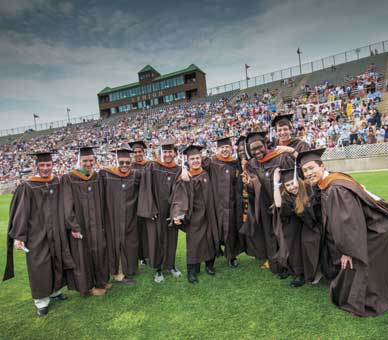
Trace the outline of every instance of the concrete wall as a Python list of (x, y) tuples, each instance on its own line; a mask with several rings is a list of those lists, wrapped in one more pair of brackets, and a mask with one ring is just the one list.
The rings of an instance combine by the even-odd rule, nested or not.
[(370, 157), (355, 159), (341, 159), (325, 160), (324, 163), (329, 171), (338, 171), (345, 172), (358, 171), (377, 170), (388, 169), (388, 155), (383, 156), (378, 156)]

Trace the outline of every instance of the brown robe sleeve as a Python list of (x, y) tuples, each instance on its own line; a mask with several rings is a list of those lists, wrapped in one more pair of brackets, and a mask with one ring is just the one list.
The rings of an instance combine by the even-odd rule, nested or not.
[(262, 186), (257, 176), (252, 172), (248, 172), (252, 182), (251, 186), (247, 188), (248, 192), (248, 209), (247, 213), (248, 215), (247, 220), (242, 226), (239, 231), (242, 235), (253, 236), (255, 230), (255, 226), (258, 224), (260, 211), (259, 206), (260, 195)]
[(281, 206), (279, 211), (281, 220), (282, 222), (287, 221), (289, 217), (295, 214), (294, 201), (295, 200), (286, 195), (282, 195), (282, 199)]
[(328, 195), (326, 201), (327, 205), (325, 210), (324, 223), (332, 234), (335, 245), (341, 254), (349, 256), (358, 260), (365, 264), (368, 264), (367, 231), (367, 227), (361, 203), (357, 196), (347, 189), (339, 186), (333, 186), (328, 189)]
[(103, 213), (101, 214), (102, 224), (104, 228), (106, 227), (105, 214), (106, 194), (105, 195), (106, 176), (106, 170), (103, 169), (99, 171), (99, 176), (98, 181), (99, 179), (99, 187), (101, 203), (101, 210)]
[(141, 174), (140, 186), (139, 190), (137, 215), (140, 217), (151, 219), (158, 215), (158, 211), (152, 188), (153, 183), (152, 182), (152, 172), (153, 164), (148, 165)]
[(26, 184), (24, 183), (19, 186), (16, 190), (11, 202), (10, 206), (9, 221), (7, 237), (7, 259), (6, 266), (3, 278), (3, 281), (10, 279), (14, 277), (13, 243), (15, 239), (25, 242), (27, 241), (27, 225), (29, 213), (29, 208)]
[(11, 239), (15, 240), (19, 240), (27, 243), (28, 224), (28, 220), (30, 213), (30, 208), (28, 192), (28, 184), (24, 183), (16, 190), (14, 198), (11, 203), (9, 229), (8, 234)]
[(75, 212), (74, 202), (71, 184), (69, 175), (65, 175), (62, 179), (62, 189), (64, 208), (64, 213), (65, 225), (66, 229), (70, 230), (73, 232), (80, 232), (81, 230), (80, 225), (77, 219)]
[(209, 173), (210, 173), (211, 158), (207, 157), (203, 157), (202, 160), (202, 168)]
[(190, 210), (191, 208), (190, 191), (189, 186), (190, 188), (190, 182), (185, 182), (181, 180), (177, 180), (177, 181), (172, 192), (171, 200), (170, 213), (171, 219), (173, 219), (183, 215), (187, 219), (189, 219)]

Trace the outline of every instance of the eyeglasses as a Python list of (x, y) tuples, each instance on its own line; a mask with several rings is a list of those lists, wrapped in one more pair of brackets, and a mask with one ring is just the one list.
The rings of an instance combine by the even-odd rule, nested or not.
[(129, 161), (119, 161), (119, 165), (121, 166), (125, 165), (129, 165), (132, 163)]

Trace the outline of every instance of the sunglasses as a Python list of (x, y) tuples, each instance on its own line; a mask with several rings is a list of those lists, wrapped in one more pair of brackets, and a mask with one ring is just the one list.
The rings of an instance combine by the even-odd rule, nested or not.
[(132, 163), (129, 161), (119, 161), (119, 165), (121, 166), (125, 165), (129, 165)]

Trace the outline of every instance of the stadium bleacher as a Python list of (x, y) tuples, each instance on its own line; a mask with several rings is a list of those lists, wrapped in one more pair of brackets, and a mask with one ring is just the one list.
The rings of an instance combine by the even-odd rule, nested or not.
[[(280, 80), (240, 90), (229, 91), (202, 98), (197, 98), (190, 102), (179, 102), (147, 110), (121, 114), (102, 120), (95, 120), (53, 129), (38, 131), (28, 131), (22, 134), (0, 137), (0, 183), (17, 182), (26, 174), (24, 170), (33, 167), (32, 158), (27, 154), (33, 150), (47, 148), (58, 149), (60, 161), (56, 170), (59, 175), (67, 172), (76, 162), (74, 151), (78, 145), (91, 144), (101, 146), (99, 154), (99, 166), (109, 165), (115, 160), (109, 156), (108, 148), (120, 141), (143, 137), (151, 146), (151, 151), (155, 149), (161, 139), (174, 136), (179, 144), (198, 142), (211, 147), (209, 142), (224, 134), (235, 135), (260, 128), (268, 128), (268, 122), (276, 113), (271, 111), (283, 111), (295, 113), (295, 133), (313, 146), (318, 144), (335, 148), (337, 140), (341, 140), (355, 128), (360, 136), (356, 143), (367, 143), (372, 139), (366, 138), (366, 127), (372, 125), (376, 130), (388, 121), (388, 97), (385, 92), (378, 98), (368, 98), (366, 90), (361, 99), (357, 101), (358, 91), (354, 84), (365, 82), (365, 75), (369, 78), (369, 70), (374, 70), (370, 77), (374, 83), (374, 88), (381, 92), (384, 86), (388, 59), (388, 53), (383, 53), (326, 69), (293, 78), (292, 86)], [(355, 112), (362, 107), (362, 111), (359, 116), (349, 118), (346, 113), (347, 94), (338, 95), (337, 90), (341, 87), (347, 87), (352, 78), (353, 84), (351, 99)], [(313, 104), (318, 97), (325, 110), (307, 112), (306, 117), (302, 112), (303, 104)], [(334, 108), (331, 103), (326, 103), (329, 92), (341, 103)], [(334, 124), (340, 131), (335, 139), (329, 135)], [(308, 83), (310, 96), (306, 95), (303, 89)], [(284, 100), (287, 96), (291, 100), (285, 105)], [(378, 109), (387, 110), (378, 113)], [(379, 117), (376, 122), (376, 111)]]

